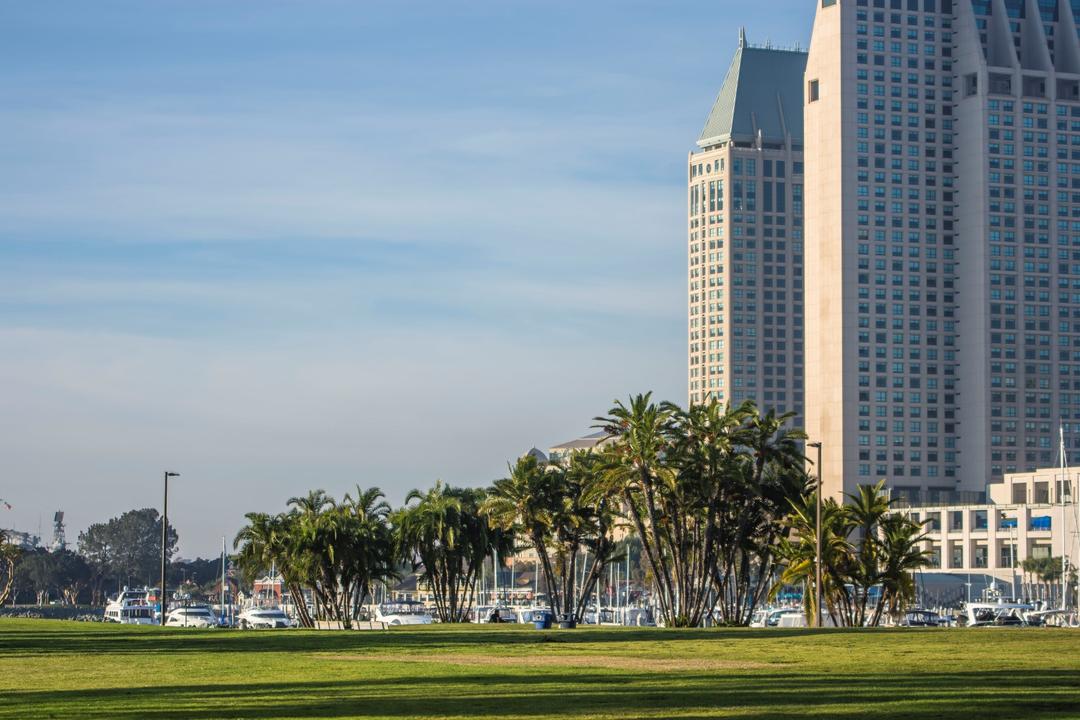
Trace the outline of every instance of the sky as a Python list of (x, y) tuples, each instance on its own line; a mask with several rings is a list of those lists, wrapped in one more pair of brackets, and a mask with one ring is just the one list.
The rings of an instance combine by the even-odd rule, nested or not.
[(170, 482), (169, 514), (185, 557), (216, 555), (252, 511), (278, 512), (289, 498), (319, 487), (337, 497), (356, 487), (380, 486), (393, 503), (439, 479), (455, 485), (487, 486), (521, 453), (578, 437), (619, 398), (650, 390), (663, 399), (685, 403), (685, 166), (745, 25), (751, 42), (807, 46), (814, 0), (700, 1), (283, 2), (271, 0), (102, 1), (0, 4), (0, 353), (0, 500), (0, 525), (50, 536), (53, 512), (65, 510), (69, 542), (88, 526), (137, 507), (161, 507), (163, 470), (182, 473)]

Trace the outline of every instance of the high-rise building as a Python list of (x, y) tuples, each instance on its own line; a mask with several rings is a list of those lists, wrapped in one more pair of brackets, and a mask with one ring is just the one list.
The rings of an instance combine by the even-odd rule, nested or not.
[(797, 412), (796, 424), (802, 426), (803, 392), (803, 173), (802, 88), (805, 52), (750, 46), (741, 32), (739, 46), (694, 151), (688, 158), (688, 375), (689, 402), (698, 404), (712, 397), (732, 405), (751, 398), (764, 408)]
[(884, 477), (895, 493), (945, 497), (956, 491), (981, 491), (1007, 474), (1055, 464), (1059, 422), (1077, 443), (1080, 417), (1080, 42), (1077, 35), (1078, 0), (818, 0), (805, 80), (806, 202), (806, 398), (808, 434), (823, 443), (825, 484), (835, 492)]

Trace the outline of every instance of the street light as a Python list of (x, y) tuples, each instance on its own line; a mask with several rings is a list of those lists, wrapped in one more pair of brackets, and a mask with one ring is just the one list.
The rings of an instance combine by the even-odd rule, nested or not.
[(823, 483), (822, 452), (822, 442), (808, 443), (808, 447), (817, 448), (817, 469), (816, 520), (815, 577), (815, 627), (821, 627), (822, 576), (822, 529), (821, 524)]
[(167, 531), (168, 527), (168, 518), (167, 514), (168, 502), (168, 481), (170, 477), (178, 477), (179, 473), (164, 471), (164, 496), (162, 522), (161, 559), (161, 608), (160, 623), (163, 627), (166, 621), (167, 605), (166, 580)]

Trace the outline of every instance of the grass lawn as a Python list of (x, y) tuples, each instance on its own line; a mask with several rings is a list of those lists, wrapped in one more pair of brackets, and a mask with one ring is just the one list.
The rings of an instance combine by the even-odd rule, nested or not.
[(0, 718), (63, 717), (96, 718), (490, 717), (541, 718), (737, 717), (742, 718), (1007, 718), (1080, 718), (1080, 633), (1070, 630), (989, 628), (948, 630), (739, 630), (587, 629), (539, 632), (523, 626), (435, 626), (378, 632), (212, 631), (0, 619)]

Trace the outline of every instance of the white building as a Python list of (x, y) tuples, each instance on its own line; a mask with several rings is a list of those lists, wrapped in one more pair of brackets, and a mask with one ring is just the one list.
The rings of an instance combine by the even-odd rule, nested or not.
[(999, 583), (1004, 594), (1028, 598), (1059, 598), (1060, 587), (1047, 587), (1023, 571), (1022, 563), (1029, 558), (1067, 557), (1066, 568), (1080, 567), (1080, 551), (1078, 547), (1077, 490), (1080, 485), (1080, 467), (1070, 467), (1063, 472), (1059, 469), (1044, 469), (1033, 472), (1006, 475), (1003, 482), (989, 485), (989, 502), (982, 504), (929, 504), (923, 505), (899, 503), (900, 511), (923, 523), (928, 539), (924, 548), (932, 553), (935, 562), (926, 571), (945, 574), (987, 576)]

